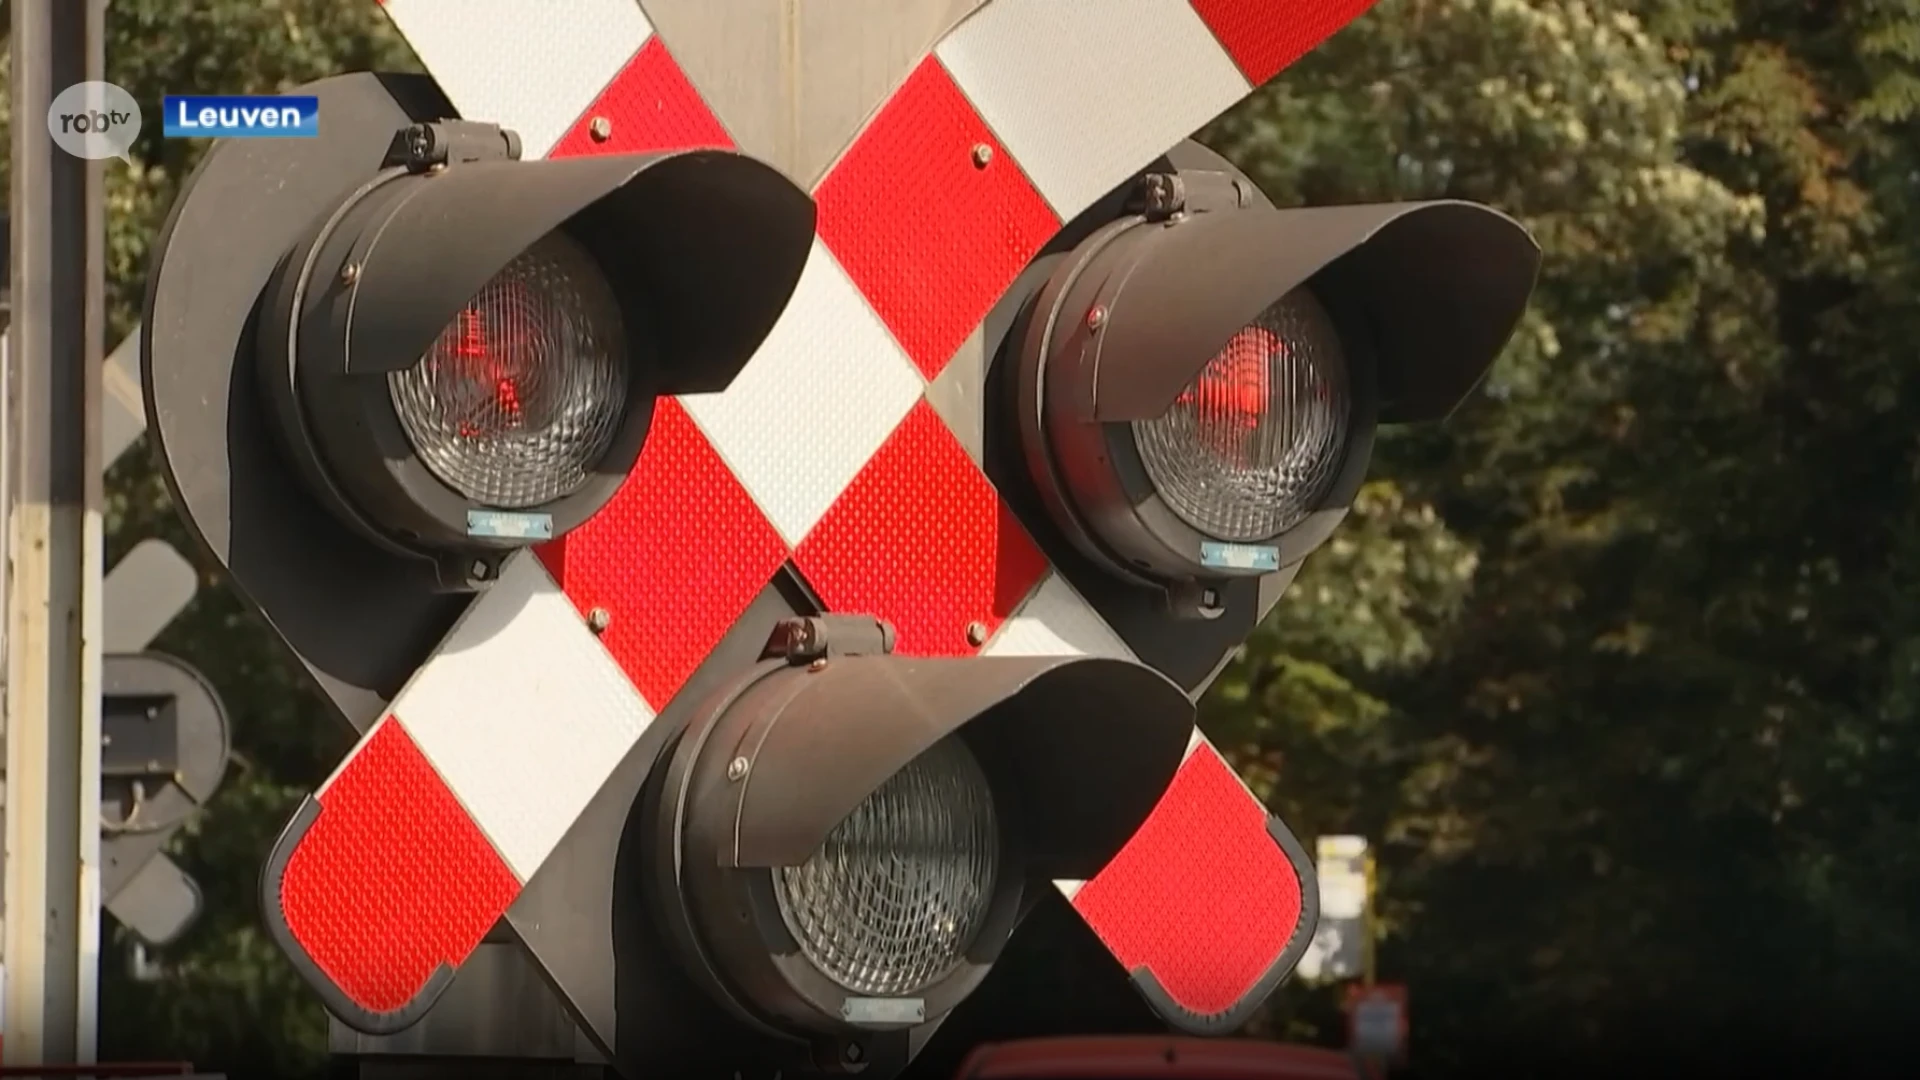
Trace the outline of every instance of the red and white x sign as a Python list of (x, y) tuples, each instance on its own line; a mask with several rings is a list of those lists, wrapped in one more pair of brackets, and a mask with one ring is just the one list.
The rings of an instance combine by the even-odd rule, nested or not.
[[(375, 1016), (408, 1010), (441, 969), (458, 967), (546, 860), (614, 768), (774, 574), (789, 565), (829, 609), (874, 615), (895, 625), (902, 655), (1130, 655), (1125, 643), (1049, 564), (953, 431), (980, 420), (943, 414), (931, 403), (983, 395), (931, 395), (953, 358), (1032, 257), (1074, 216), (1364, 11), (1372, 0), (990, 0), (952, 28), (884, 100), (815, 186), (818, 237), (790, 306), (764, 345), (726, 392), (663, 401), (636, 469), (614, 500), (588, 524), (534, 554), (517, 555), (319, 792), (304, 831), (289, 835), (278, 892), (285, 928), (342, 999)], [(1275, 967), (1303, 932), (1301, 884), (1260, 803), (1198, 734), (1169, 792), (1137, 836), (1098, 877), (1058, 885), (1124, 966), (1142, 976), (1169, 1019), (1229, 1018), (1270, 989)], [(636, 0), (387, 0), (386, 9), (457, 109), (518, 131), (527, 157), (733, 146), (727, 125), (702, 99)], [(583, 620), (596, 607), (612, 617), (599, 636)], [(611, 138), (590, 136), (590, 119), (610, 120)]]

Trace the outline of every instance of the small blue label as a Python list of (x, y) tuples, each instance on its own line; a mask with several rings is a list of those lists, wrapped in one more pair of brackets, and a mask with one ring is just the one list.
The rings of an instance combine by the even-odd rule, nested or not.
[(1278, 551), (1277, 547), (1233, 544), (1216, 542), (1202, 542), (1201, 547), (1201, 563), (1208, 568), (1271, 572), (1279, 570)]
[(554, 534), (551, 515), (541, 513), (524, 513), (490, 510), (469, 510), (467, 531), (470, 536), (500, 539), (527, 540), (551, 540)]
[(163, 134), (170, 138), (309, 138), (318, 136), (318, 98), (312, 96), (249, 95), (166, 95), (163, 100)]

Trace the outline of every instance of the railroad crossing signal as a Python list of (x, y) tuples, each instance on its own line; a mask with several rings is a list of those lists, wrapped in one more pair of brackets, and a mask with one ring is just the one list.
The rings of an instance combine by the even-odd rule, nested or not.
[[(102, 907), (147, 945), (166, 945), (190, 927), (202, 908), (199, 886), (164, 851), (169, 840), (208, 802), (222, 781), (231, 749), (225, 708), (205, 677), (179, 660), (145, 650), (192, 601), (199, 588), (198, 572), (166, 542), (149, 538), (132, 547), (106, 575), (103, 586), (102, 769)], [(101, 459), (109, 470), (140, 440), (146, 425), (140, 390), (139, 335), (128, 336), (106, 359), (103, 373)]]
[[(162, 541), (149, 539), (134, 546), (104, 578), (103, 607), (110, 615), (103, 622), (101, 745), (102, 907), (148, 945), (166, 945), (186, 929), (201, 910), (199, 888), (164, 852), (167, 842), (206, 804), (222, 781), (229, 755), (228, 725), (218, 695), (197, 672), (178, 660), (144, 650), (192, 599), (198, 587), (198, 575), (182, 556)], [(140, 434), (136, 427), (120, 449)]]
[[(1292, 0), (1001, 0), (965, 4), (872, 100), (822, 173), (766, 133), (769, 99), (805, 128), (811, 96), (724, 62), (749, 29), (679, 0), (577, 0), (562, 18), (520, 3), (389, 0), (385, 7), (437, 80), (349, 75), (307, 87), (327, 116), (318, 139), (218, 143), (161, 237), (145, 323), (147, 404), (171, 484), (190, 524), (363, 740), (288, 826), (263, 878), (267, 923), (336, 1016), (375, 1035), (416, 1024), (503, 918), (596, 1046), (623, 1071), (898, 1069), (979, 980), (1042, 890), (1065, 894), (1168, 1023), (1202, 1034), (1234, 1030), (1293, 969), (1317, 919), (1311, 861), (1193, 727), (1192, 703), (1341, 519), (1364, 473), (1376, 424), (1440, 419), (1470, 392), (1513, 328), (1531, 291), (1539, 250), (1510, 218), (1462, 202), (1276, 211), (1231, 165), (1184, 139), (1367, 6)], [(736, 152), (736, 131), (758, 130), (786, 176)], [(885, 16), (924, 23), (930, 1)]]
[(201, 895), (197, 884), (163, 852), (170, 838), (206, 805), (223, 780), (230, 754), (229, 726), (218, 696), (204, 678), (186, 664), (160, 653), (109, 654), (103, 661), (102, 748), (102, 894), (104, 908), (148, 945), (166, 945), (187, 929), (200, 912)]
[[(188, 607), (198, 590), (198, 574), (190, 563), (163, 540), (149, 539), (136, 544), (106, 575), (103, 597), (103, 646), (107, 653), (136, 652), (145, 649)], [(111, 470), (145, 433), (146, 420), (141, 391), (139, 335), (136, 330), (109, 354), (103, 364), (101, 441), (103, 469)]]

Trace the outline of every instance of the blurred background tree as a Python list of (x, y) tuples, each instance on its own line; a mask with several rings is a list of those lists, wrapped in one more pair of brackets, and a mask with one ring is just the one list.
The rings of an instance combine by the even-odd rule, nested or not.
[(1914, 717), (1915, 229), (1920, 4), (1739, 1), (1388, 0), (1217, 125), (1209, 136), (1283, 202), (1466, 197), (1507, 209), (1536, 230), (1547, 256), (1531, 318), (1475, 401), (1445, 427), (1386, 440), (1361, 518), (1321, 553), (1210, 700), (1206, 721), (1271, 781), (1273, 804), (1305, 831), (1361, 831), (1384, 843), (1387, 974), (1412, 984), (1415, 1056), (1436, 1073), (1475, 1058), (1681, 1052), (1774, 1068), (1785, 1051), (1805, 1052), (1837, 1076), (1891, 1045), (1903, 986), (1920, 973), (1920, 791), (1910, 779), (1920, 748)]
[[(1387, 437), (1356, 510), (1208, 697), (1202, 723), (1299, 833), (1364, 832), (1382, 849), (1385, 976), (1412, 985), (1415, 1062), (1426, 1076), (1481, 1064), (1697, 1051), (1728, 1066), (1803, 1051), (1828, 1074), (1858, 1073), (1905, 1028), (1920, 967), (1920, 502), (1920, 308), (1920, 0), (1381, 0), (1376, 8), (1205, 133), (1286, 205), (1460, 196), (1501, 207), (1534, 228), (1548, 256), (1533, 312), (1481, 392), (1446, 426)], [(159, 644), (210, 673), (238, 723), (235, 774), (182, 856), (207, 890), (208, 913), (151, 984), (106, 971), (105, 1052), (114, 1057), (187, 1056), (207, 1065), (259, 1063), (284, 1076), (319, 1061), (324, 1017), (256, 926), (255, 875), (277, 828), (346, 747), (257, 625), (223, 592), (210, 588)], [(350, 68), (418, 69), (373, 5), (355, 0), (114, 0), (108, 74), (155, 108), (166, 91), (266, 92)], [(136, 319), (147, 245), (202, 145), (162, 139), (151, 125), (130, 168), (108, 165), (114, 338)], [(148, 535), (188, 548), (149, 464), (136, 453), (111, 476), (111, 558)], [(1289, 987), (1258, 1030), (1332, 1042), (1340, 1036), (1330, 990)], [(1013, 1004), (1071, 999), (1041, 942), (997, 986)], [(1075, 1023), (1138, 1023), (1124, 1002), (1096, 998)]]

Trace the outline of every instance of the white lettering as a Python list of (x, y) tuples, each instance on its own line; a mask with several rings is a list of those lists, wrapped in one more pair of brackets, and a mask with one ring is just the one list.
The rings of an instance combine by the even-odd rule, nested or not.
[[(219, 130), (278, 129), (301, 129), (307, 120), (298, 106), (204, 106), (190, 112), (188, 100), (178, 100), (175, 127), (182, 130), (202, 129)], [(88, 127), (103, 130), (113, 122), (124, 122), (123, 118), (111, 113), (104, 113), (96, 120), (86, 122)], [(80, 129), (80, 122), (62, 117), (69, 130)]]

